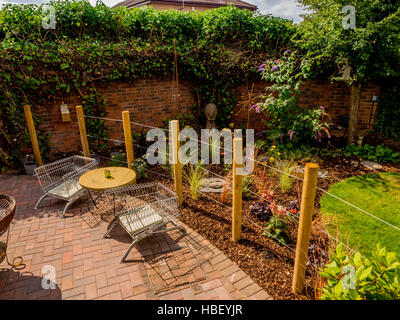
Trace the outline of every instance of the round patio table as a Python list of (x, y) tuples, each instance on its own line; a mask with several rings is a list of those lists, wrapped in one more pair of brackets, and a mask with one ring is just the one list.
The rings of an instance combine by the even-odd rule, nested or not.
[[(108, 189), (120, 187), (134, 183), (136, 179), (136, 174), (134, 170), (128, 168), (122, 167), (105, 167), (91, 170), (83, 174), (79, 179), (79, 184), (84, 188), (91, 191), (103, 191)], [(106, 178), (105, 173), (106, 169), (110, 171), (110, 178)]]
[[(136, 182), (136, 174), (134, 170), (128, 168), (122, 167), (105, 167), (91, 170), (83, 174), (79, 179), (79, 183), (83, 188), (87, 189), (90, 197), (95, 207), (97, 208), (96, 203), (93, 198), (91, 191), (95, 191), (100, 192), (110, 189), (125, 186)], [(113, 194), (113, 212), (115, 217), (115, 198)], [(106, 178), (105, 170), (109, 170), (109, 176), (110, 177)], [(103, 215), (107, 214), (100, 214), (101, 219), (103, 220)], [(91, 209), (89, 207), (89, 211), (93, 214)]]

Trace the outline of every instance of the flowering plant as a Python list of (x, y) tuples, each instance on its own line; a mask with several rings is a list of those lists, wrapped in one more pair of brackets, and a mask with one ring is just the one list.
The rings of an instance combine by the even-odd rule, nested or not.
[(263, 97), (263, 101), (253, 104), (251, 108), (258, 112), (266, 112), (269, 118), (267, 124), (268, 138), (275, 141), (278, 137), (281, 141), (286, 137), (291, 141), (304, 142), (309, 142), (315, 140), (322, 141), (322, 133), (326, 134), (329, 139), (329, 122), (324, 121), (324, 117), (327, 115), (323, 106), (316, 109), (308, 108), (303, 108), (298, 104), (297, 97), (301, 93), (300, 88), (302, 84), (302, 80), (307, 78), (307, 60), (300, 61), (295, 53), (290, 50), (286, 50), (283, 56), (279, 59), (271, 59), (267, 61), (259, 67), (258, 71), (262, 73), (262, 79), (272, 83), (272, 85), (266, 88), (267, 95)]
[(23, 148), (22, 146), (23, 152), (27, 155), (28, 155), (32, 153), (32, 150), (28, 147), (24, 146)]

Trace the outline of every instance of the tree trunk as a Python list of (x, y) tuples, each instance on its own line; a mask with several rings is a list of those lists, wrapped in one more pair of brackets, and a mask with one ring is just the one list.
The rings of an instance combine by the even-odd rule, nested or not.
[(347, 143), (348, 145), (353, 143), (354, 142), (355, 134), (357, 130), (358, 122), (358, 118), (360, 105), (361, 91), (361, 83), (355, 82), (353, 82), (351, 86), (351, 103), (349, 119), (348, 132), (348, 138)]

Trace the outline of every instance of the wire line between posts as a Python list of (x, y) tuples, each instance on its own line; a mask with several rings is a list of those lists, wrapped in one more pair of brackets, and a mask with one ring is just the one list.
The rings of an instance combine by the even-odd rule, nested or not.
[[(198, 192), (208, 199), (227, 209), (231, 210), (233, 209), (229, 206), (209, 196), (205, 193), (201, 191)], [(245, 216), (244, 218), (251, 224), (257, 228), (261, 231), (266, 232), (265, 229), (249, 218)], [(146, 169), (146, 171), (162, 176), (169, 179), (173, 180), (174, 179), (170, 176), (162, 174), (153, 170)], [(322, 269), (310, 261), (309, 260), (310, 265), (316, 269), (318, 271), (322, 271)], [(292, 248), (286, 244), (282, 245), (291, 251), (291, 252), (296, 253), (295, 249)], [(267, 232), (273, 239), (278, 240), (279, 240), (277, 237), (272, 234), (268, 232)], [(187, 183), (182, 183), (188, 187), (190, 187), (191, 186)], [(214, 172), (209, 171), (212, 173)]]
[[(383, 223), (399, 231), (400, 231), (400, 227), (398, 227), (378, 217), (355, 205), (354, 205), (347, 201), (317, 186), (317, 190), (322, 192), (346, 204), (363, 213), (368, 215), (374, 219)], [(265, 167), (270, 168), (270, 169), (298, 180), (304, 182), (304, 179), (288, 173), (273, 167), (265, 163), (255, 159), (252, 159), (253, 162)], [(103, 117), (99, 117), (91, 116), (84, 115), (85, 118), (91, 118), (101, 120), (106, 120), (113, 121), (122, 122), (122, 120)], [(135, 125), (153, 129), (158, 129), (168, 131), (168, 130), (163, 128), (146, 125), (139, 123), (130, 121)], [(192, 140), (209, 146), (213, 146), (212, 144), (196, 139), (192, 139)], [(98, 137), (93, 137), (88, 135), (88, 137), (107, 140), (107, 139)], [(108, 139), (109, 141), (121, 142), (118, 140)], [(229, 152), (233, 152), (233, 150), (224, 150)]]

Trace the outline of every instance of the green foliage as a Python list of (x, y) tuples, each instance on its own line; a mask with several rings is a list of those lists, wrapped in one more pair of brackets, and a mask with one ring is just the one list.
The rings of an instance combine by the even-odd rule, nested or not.
[(392, 162), (396, 163), (400, 161), (400, 153), (394, 151), (382, 144), (376, 147), (366, 144), (361, 146), (357, 146), (352, 144), (343, 149), (343, 154), (348, 157), (352, 157), (353, 156), (377, 162), (377, 161), (385, 163)]
[(285, 221), (282, 215), (274, 213), (273, 215), (266, 224), (266, 226), (262, 235), (267, 237), (276, 241), (280, 244), (283, 245), (287, 245), (290, 241), (289, 233), (288, 230), (288, 226)]
[(374, 122), (374, 132), (385, 135), (390, 138), (400, 138), (400, 86), (387, 84), (382, 89), (383, 91), (380, 97), (377, 112), (376, 118)]
[(358, 251), (353, 255), (346, 253), (341, 243), (331, 254), (331, 262), (325, 266), (324, 270), (319, 273), (328, 280), (321, 297), (322, 300), (398, 300), (400, 297), (400, 264), (394, 252), (389, 252), (378, 244), (376, 248), (372, 252), (371, 257), (365, 258)]
[[(104, 139), (108, 137), (105, 126), (105, 121), (100, 119), (88, 118), (85, 119), (87, 134), (91, 136), (97, 138), (88, 138), (89, 145), (91, 152), (97, 153), (106, 150), (107, 146)], [(82, 97), (82, 102), (84, 113), (87, 116), (106, 117), (106, 104), (104, 100), (103, 96), (98, 93), (91, 93)]]
[(322, 130), (330, 137), (328, 130), (329, 124), (323, 118), (325, 114), (323, 107), (317, 108), (301, 108), (296, 98), (301, 94), (300, 87), (304, 78), (306, 66), (304, 61), (301, 62), (296, 53), (287, 50), (283, 56), (279, 59), (268, 59), (259, 69), (262, 73), (262, 78), (273, 84), (266, 88), (267, 94), (262, 101), (252, 106), (257, 112), (264, 111), (268, 116), (268, 120), (266, 123), (268, 133), (267, 138), (273, 141), (280, 139), (282, 141), (285, 136), (290, 142), (299, 144), (303, 143), (308, 144), (315, 140), (322, 141)]
[(242, 197), (246, 199), (251, 198), (252, 196), (251, 189), (253, 185), (254, 181), (254, 179), (252, 175), (245, 175), (243, 176), (242, 177)]
[(110, 160), (108, 165), (110, 166), (121, 167), (125, 165), (126, 159), (125, 153), (119, 152), (115, 153), (117, 154), (111, 156), (111, 160)]
[[(350, 81), (364, 82), (371, 80), (375, 81), (392, 77), (400, 74), (400, 1), (386, 0), (375, 1), (367, 0), (360, 0), (351, 2), (344, 0), (298, 0), (310, 9), (304, 20), (300, 25), (296, 40), (297, 44), (301, 47), (305, 54), (305, 58), (310, 62), (310, 73), (330, 72), (335, 79), (341, 79), (343, 72), (347, 65), (351, 68)], [(342, 21), (348, 13), (342, 13), (343, 6), (352, 4), (356, 11), (356, 29), (343, 29)]]
[(276, 176), (277, 176), (279, 180), (279, 184), (282, 192), (286, 192), (290, 190), (292, 186), (295, 179), (295, 178), (291, 177), (293, 171), (297, 165), (297, 163), (291, 161), (285, 160), (278, 160), (274, 163), (273, 167), (280, 171), (273, 171)]
[[(234, 90), (246, 80), (258, 79), (257, 66), (268, 56), (280, 55), (289, 44), (296, 28), (290, 21), (260, 14), (230, 6), (202, 12), (181, 12), (174, 10), (158, 10), (150, 8), (127, 9), (126, 7), (110, 8), (100, 2), (93, 6), (87, 1), (50, 1), (55, 8), (57, 15), (56, 30), (41, 29), (41, 21), (45, 14), (38, 5), (4, 5), (0, 11), (0, 103), (6, 109), (12, 109), (16, 117), (21, 118), (21, 106), (26, 103), (35, 106), (43, 105), (55, 97), (79, 93), (86, 112), (92, 115), (105, 116), (104, 100), (95, 88), (102, 83), (109, 85), (118, 80), (133, 81), (140, 78), (161, 78), (172, 79), (174, 69), (174, 51), (177, 59), (179, 79), (190, 82), (198, 99), (198, 109), (213, 101), (219, 108), (217, 123), (221, 125), (229, 124), (232, 109), (236, 102)], [(89, 122), (88, 133), (104, 138), (107, 134), (103, 122), (94, 120)], [(99, 141), (92, 141), (95, 150), (104, 150), (104, 145)], [(9, 122), (8, 118), (3, 113), (3, 118)]]
[(147, 178), (146, 170), (147, 164), (147, 163), (143, 158), (139, 158), (132, 162), (132, 169), (135, 171), (136, 175), (136, 181), (139, 181), (143, 179)]
[(201, 181), (206, 177), (206, 173), (203, 169), (202, 163), (201, 162), (197, 164), (194, 164), (188, 163), (184, 168), (183, 178), (190, 186), (191, 195), (193, 200), (198, 200), (200, 196), (200, 191)]

